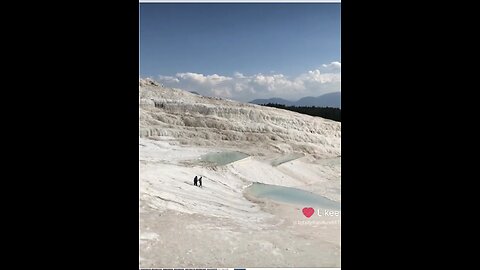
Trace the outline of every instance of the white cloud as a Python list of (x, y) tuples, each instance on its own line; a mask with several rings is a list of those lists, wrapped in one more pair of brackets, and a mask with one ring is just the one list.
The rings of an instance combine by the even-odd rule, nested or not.
[(318, 69), (310, 71), (309, 70), (306, 74), (302, 74), (300, 77), (299, 75), (299, 80), (305, 82), (316, 82), (322, 84), (329, 83), (333, 83), (339, 81), (340, 81), (340, 74), (338, 73), (324, 73), (322, 72)]
[(235, 72), (234, 75), (235, 78), (241, 78), (239, 79), (244, 78), (246, 77), (241, 73), (239, 72)]
[(189, 73), (177, 73), (176, 76), (177, 78), (193, 82), (196, 82), (200, 84), (213, 85), (217, 85), (222, 83), (223, 82), (227, 81), (232, 80), (232, 78), (218, 75), (216, 74), (204, 76), (203, 74), (187, 72)]
[(211, 75), (207, 75), (189, 72), (183, 73), (178, 73), (174, 76), (159, 76), (159, 81), (166, 86), (180, 88), (189, 91), (195, 91), (203, 95), (223, 97), (243, 101), (250, 101), (257, 98), (264, 98), (279, 97), (292, 100), (296, 100), (305, 96), (317, 96), (329, 92), (340, 91), (340, 85), (341, 77), (340, 72), (341, 66), (341, 62), (330, 62), (332, 63), (322, 65), (317, 69), (307, 71), (295, 77), (291, 78), (282, 74), (262, 74), (246, 75), (239, 72), (235, 72), (232, 77), (215, 74)]
[(178, 78), (170, 76), (164, 76), (160, 75), (159, 78), (159, 79), (161, 82), (170, 83), (178, 83), (180, 82)]
[(336, 72), (340, 72), (341, 68), (341, 63), (336, 61), (335, 61), (328, 64), (323, 64), (322, 67), (326, 70), (324, 71)]

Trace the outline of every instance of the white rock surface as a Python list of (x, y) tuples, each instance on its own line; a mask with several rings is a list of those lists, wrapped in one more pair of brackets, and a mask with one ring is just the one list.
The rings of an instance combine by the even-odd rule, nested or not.
[(340, 155), (340, 147), (341, 127), (340, 123), (318, 117), (314, 117), (289, 111), (217, 98), (205, 97), (181, 90), (161, 87), (151, 80), (140, 80), (140, 137), (171, 136), (186, 144), (216, 146), (220, 144), (240, 147), (260, 144), (262, 148), (282, 152), (300, 152), (318, 155), (322, 157), (334, 157)]
[[(341, 123), (278, 109), (216, 98), (204, 97), (182, 90), (166, 88), (151, 80), (140, 79), (140, 90), (140, 266), (156, 268), (170, 267), (340, 267), (340, 224), (334, 222), (326, 224), (299, 225), (297, 221), (306, 221), (299, 205), (283, 205), (268, 201), (248, 200), (243, 189), (254, 182), (294, 187), (310, 191), (336, 201), (340, 201), (340, 152)], [(224, 151), (240, 151), (251, 156), (223, 166), (200, 162), (199, 157), (205, 154)], [(193, 186), (194, 175), (203, 176), (203, 188)], [(316, 217), (316, 221), (326, 221)]]

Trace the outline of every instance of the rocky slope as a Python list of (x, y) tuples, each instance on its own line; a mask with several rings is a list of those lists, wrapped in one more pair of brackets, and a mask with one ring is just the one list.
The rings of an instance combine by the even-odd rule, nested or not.
[(140, 137), (170, 136), (176, 138), (183, 144), (204, 145), (216, 145), (220, 144), (235, 146), (260, 144), (268, 149), (279, 152), (301, 152), (323, 156), (340, 156), (341, 123), (318, 117), (314, 117), (284, 110), (217, 98), (202, 96), (178, 89), (166, 88), (151, 80), (141, 78), (140, 83)]
[[(301, 210), (305, 205), (279, 203), (250, 197), (245, 189), (254, 182), (295, 188), (305, 190), (339, 203), (341, 170), (340, 155), (340, 123), (283, 110), (228, 100), (202, 96), (178, 89), (166, 88), (151, 80), (140, 81), (140, 136), (139, 140), (140, 162), (140, 268), (296, 267), (340, 267), (340, 225), (338, 219), (330, 220), (316, 216), (307, 220), (315, 223), (301, 223), (306, 221)], [(209, 156), (211, 160), (235, 158), (234, 152), (242, 152), (249, 156), (231, 162), (207, 163), (201, 158)], [(203, 177), (203, 187), (195, 187), (192, 180), (195, 175)]]

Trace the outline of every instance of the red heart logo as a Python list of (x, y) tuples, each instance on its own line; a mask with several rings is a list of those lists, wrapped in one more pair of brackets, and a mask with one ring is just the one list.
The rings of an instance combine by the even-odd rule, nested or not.
[(302, 211), (304, 215), (308, 218), (310, 218), (314, 213), (314, 209), (310, 207), (304, 207)]

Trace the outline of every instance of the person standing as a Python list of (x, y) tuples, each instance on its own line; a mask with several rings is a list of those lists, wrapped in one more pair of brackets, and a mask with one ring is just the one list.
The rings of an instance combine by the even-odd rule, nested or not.
[(198, 179), (196, 175), (194, 178), (194, 185), (197, 186)]
[(199, 187), (202, 187), (202, 176), (198, 179), (199, 183)]

